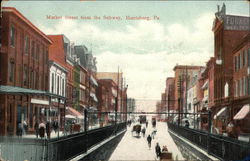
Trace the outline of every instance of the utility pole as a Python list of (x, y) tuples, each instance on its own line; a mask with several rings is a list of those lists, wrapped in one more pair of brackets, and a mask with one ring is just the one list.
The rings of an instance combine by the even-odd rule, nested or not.
[(119, 67), (118, 65), (118, 69), (117, 80), (117, 95), (116, 100), (115, 113), (115, 126), (117, 123), (117, 116), (118, 104), (119, 90)]
[[(186, 96), (185, 103), (185, 113), (187, 113), (187, 95), (188, 97), (187, 92), (188, 84), (187, 80), (188, 82), (187, 78), (188, 74), (187, 68), (187, 64), (185, 67), (186, 67), (185, 78), (185, 83), (186, 81), (185, 86), (185, 98)], [(185, 114), (185, 118), (187, 118), (187, 114)]]

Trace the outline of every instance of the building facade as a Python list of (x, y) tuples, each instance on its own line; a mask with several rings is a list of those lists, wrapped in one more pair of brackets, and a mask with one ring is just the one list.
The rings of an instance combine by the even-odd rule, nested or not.
[[(50, 39), (28, 20), (19, 12), (15, 8), (7, 7), (3, 7), (2, 12), (2, 32), (0, 33), (2, 37), (0, 57), (0, 84), (1, 88), (0, 101), (0, 124), (1, 128), (0, 133), (2, 135), (16, 135), (20, 129), (24, 127), (24, 121), (28, 126), (26, 131), (34, 131), (34, 127), (35, 121), (41, 121), (45, 119), (44, 109), (49, 108), (49, 101), (47, 95), (49, 88), (48, 82), (49, 78), (48, 46), (52, 43)], [(13, 93), (9, 93), (10, 89)]]
[(221, 11), (218, 6), (218, 12), (215, 13), (215, 18), (213, 26), (214, 38), (214, 56), (216, 60), (216, 64), (214, 68), (214, 103), (213, 111), (214, 119), (216, 119), (217, 125), (216, 125), (220, 132), (221, 133), (226, 132), (226, 128), (227, 124), (231, 121), (233, 116), (232, 109), (233, 108), (232, 103), (234, 94), (233, 79), (234, 66), (233, 63), (234, 62), (233, 51), (239, 42), (245, 35), (249, 33), (250, 26), (249, 25), (249, 17), (230, 15), (226, 15), (226, 6), (223, 4)]

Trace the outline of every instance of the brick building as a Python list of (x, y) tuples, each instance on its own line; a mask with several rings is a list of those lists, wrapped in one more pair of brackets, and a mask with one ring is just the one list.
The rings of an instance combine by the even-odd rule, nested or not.
[(232, 115), (230, 116), (234, 119), (236, 126), (240, 126), (242, 134), (243, 133), (250, 133), (250, 34), (249, 34), (242, 38), (242, 39), (233, 51), (234, 53), (234, 72), (233, 76), (234, 88), (234, 99), (233, 106), (231, 110)]
[(216, 60), (216, 64), (214, 70), (214, 99), (215, 103), (213, 108), (213, 112), (214, 118), (217, 122), (217, 126), (220, 132), (226, 132), (226, 127), (229, 122), (232, 118), (232, 105), (234, 89), (233, 86), (233, 74), (234, 68), (233, 61), (234, 63), (233, 56), (234, 52), (233, 51), (245, 35), (249, 33), (250, 28), (249, 23), (249, 17), (230, 15), (226, 15), (226, 6), (223, 4), (221, 11), (218, 6), (218, 12), (215, 13), (215, 18), (213, 26), (214, 38), (214, 56)]
[(178, 65), (174, 67), (175, 76), (174, 91), (174, 110), (176, 110), (181, 113), (186, 112), (188, 107), (187, 104), (188, 85), (188, 84), (193, 76), (198, 74), (200, 72), (201, 68), (201, 66), (194, 66), (182, 65)]
[(174, 96), (175, 96), (174, 92), (175, 92), (174, 88), (175, 82), (175, 78), (171, 77), (168, 77), (166, 80), (166, 86), (165, 90), (166, 96), (166, 107), (168, 111), (168, 112), (172, 110), (174, 110), (174, 106), (175, 102), (174, 100), (175, 100)]
[(1, 125), (0, 134), (3, 135), (16, 135), (19, 129), (24, 127), (24, 122), (26, 122), (28, 126), (27, 128), (28, 132), (34, 130), (35, 121), (43, 121), (46, 114), (44, 113), (45, 109), (49, 107), (48, 92), (48, 76), (49, 78), (48, 68), (49, 64), (48, 59), (48, 48), (51, 43), (51, 40), (18, 11), (14, 8), (8, 7), (3, 7), (2, 12), (2, 17), (1, 21), (2, 26), (1, 35), (2, 38), (0, 56), (0, 127)]

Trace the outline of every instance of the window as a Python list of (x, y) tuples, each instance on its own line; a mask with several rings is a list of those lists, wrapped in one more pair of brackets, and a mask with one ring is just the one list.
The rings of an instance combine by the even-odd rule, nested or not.
[(237, 56), (235, 56), (234, 59), (234, 63), (235, 71), (237, 71)]
[(26, 34), (24, 42), (25, 44), (25, 48), (24, 46), (25, 50), (25, 54), (28, 55), (29, 49), (29, 38)]
[(248, 95), (250, 95), (250, 76), (248, 76)]
[(59, 76), (57, 76), (57, 94), (59, 95), (60, 82), (59, 80), (60, 80)]
[(238, 88), (238, 92), (237, 96), (240, 97), (241, 89), (240, 84), (240, 80), (237, 81), (238, 86), (237, 84)]
[(11, 25), (10, 34), (10, 45), (14, 47), (15, 45), (15, 32), (16, 32), (14, 27), (15, 26)]
[(54, 73), (52, 73), (51, 84), (51, 92), (54, 93)]
[(248, 67), (250, 67), (250, 47), (248, 50)]
[(23, 74), (23, 85), (26, 86), (27, 86), (27, 83), (28, 71), (27, 65), (24, 65)]
[(31, 52), (32, 57), (34, 57), (35, 49), (35, 43), (36, 42), (32, 41), (32, 45), (31, 50), (32, 54)]
[(245, 65), (245, 51), (244, 49), (242, 53), (241, 53), (243, 61), (242, 59), (242, 67), (246, 66)]
[(31, 68), (30, 72), (31, 70), (30, 75), (30, 88), (33, 88), (33, 70)]
[(237, 72), (240, 68), (240, 55), (238, 55), (237, 58), (237, 66), (238, 64), (237, 68)]
[(65, 90), (64, 92), (65, 88), (64, 85), (65, 87), (64, 83), (65, 85), (64, 80), (64, 79), (62, 79), (62, 96), (65, 96)]
[(37, 45), (37, 52), (35, 53), (36, 55), (35, 54), (35, 59), (38, 60), (40, 51), (40, 47), (41, 46)]
[(239, 96), (237, 94), (238, 90), (237, 81), (234, 81), (235, 90), (234, 93), (235, 91), (234, 95), (235, 97)]
[(36, 60), (39, 60), (40, 51), (40, 47), (41, 46), (37, 45), (37, 51), (36, 56)]
[(45, 63), (48, 64), (48, 50), (46, 50), (46, 54), (44, 55), (45, 57)]
[(9, 66), (9, 80), (10, 82), (14, 82), (15, 70), (15, 66), (14, 61), (10, 61)]

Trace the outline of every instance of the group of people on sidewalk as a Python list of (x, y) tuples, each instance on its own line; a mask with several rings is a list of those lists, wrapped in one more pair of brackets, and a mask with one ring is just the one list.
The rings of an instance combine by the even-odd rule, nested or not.
[(58, 130), (58, 123), (57, 121), (53, 121), (52, 123), (49, 121), (46, 122), (46, 124), (43, 122), (45, 121), (43, 121), (39, 123), (38, 122), (37, 120), (34, 126), (35, 130), (36, 137), (37, 139), (39, 135), (41, 139), (42, 138), (46, 137), (45, 136), (45, 132), (46, 132), (47, 138), (50, 139), (51, 131), (52, 127), (54, 131), (56, 134)]

